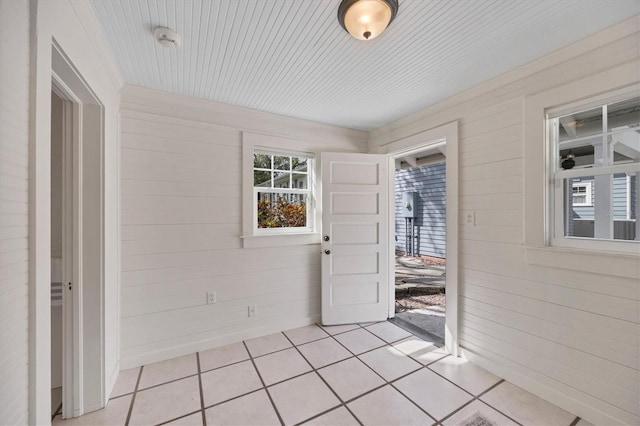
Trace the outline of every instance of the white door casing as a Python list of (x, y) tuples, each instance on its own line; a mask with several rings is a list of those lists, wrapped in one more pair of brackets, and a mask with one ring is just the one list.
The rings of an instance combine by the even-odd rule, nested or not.
[(323, 215), (322, 219), (322, 324), (329, 325), (386, 320), (388, 316), (388, 258), (389, 254), (388, 233), (388, 155), (344, 153), (321, 153)]
[[(415, 153), (435, 147), (443, 147), (442, 142), (446, 143), (446, 186), (446, 251), (447, 255), (446, 270), (446, 296), (447, 294), (445, 333), (445, 346), (449, 353), (455, 356), (459, 356), (458, 335), (458, 242), (459, 231), (458, 154), (458, 122), (455, 121), (403, 138), (378, 148), (377, 152), (388, 155), (390, 159), (390, 168), (394, 167), (394, 158), (411, 153)], [(389, 286), (389, 315), (392, 316), (394, 311), (394, 304), (395, 286)], [(394, 258), (389, 257), (389, 282), (394, 282)], [(389, 195), (394, 193), (393, 182), (389, 181)], [(393, 241), (393, 233), (389, 232), (389, 243)], [(390, 209), (393, 204), (389, 203)]]

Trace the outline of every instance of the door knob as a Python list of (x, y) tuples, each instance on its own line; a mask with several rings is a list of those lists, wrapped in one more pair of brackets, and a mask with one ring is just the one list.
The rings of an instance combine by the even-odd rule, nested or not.
[(325, 251), (324, 249), (324, 253), (327, 255), (329, 255), (331, 253), (330, 250), (326, 249)]
[(325, 242), (330, 240), (330, 237), (327, 235), (326, 234), (323, 238), (323, 239)]

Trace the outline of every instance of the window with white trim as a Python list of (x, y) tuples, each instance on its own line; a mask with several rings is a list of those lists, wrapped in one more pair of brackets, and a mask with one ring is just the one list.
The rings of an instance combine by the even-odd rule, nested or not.
[(592, 189), (591, 182), (574, 182), (572, 190), (572, 205), (575, 207), (583, 207), (592, 206)]
[(310, 207), (313, 203), (313, 195), (311, 181), (311, 174), (314, 169), (313, 164), (314, 159), (313, 154), (297, 152), (279, 151), (256, 147), (253, 154), (253, 225), (255, 234), (271, 234), (313, 232), (313, 218)]
[[(548, 133), (550, 146), (549, 171), (550, 182), (549, 199), (550, 242), (554, 245), (564, 245), (581, 247), (580, 241), (608, 241), (635, 240), (640, 243), (640, 230), (635, 220), (619, 220), (614, 212), (627, 209), (637, 212), (639, 196), (627, 196), (625, 185), (613, 184), (621, 176), (633, 176), (636, 183), (640, 174), (640, 98), (633, 92), (618, 92), (607, 99), (603, 96), (546, 111)], [(638, 244), (621, 246), (601, 245), (607, 249), (638, 250)]]

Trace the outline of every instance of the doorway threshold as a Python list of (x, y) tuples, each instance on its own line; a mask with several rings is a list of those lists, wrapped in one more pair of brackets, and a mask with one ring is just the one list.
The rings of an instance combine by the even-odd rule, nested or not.
[(423, 329), (408, 321), (404, 319), (400, 318), (396, 315), (395, 317), (389, 319), (388, 321), (408, 331), (424, 340), (429, 342), (433, 342), (437, 346), (442, 348), (445, 344), (444, 339)]

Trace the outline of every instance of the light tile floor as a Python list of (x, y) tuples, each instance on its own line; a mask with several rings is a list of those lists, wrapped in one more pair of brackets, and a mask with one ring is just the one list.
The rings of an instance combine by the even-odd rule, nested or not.
[(70, 420), (55, 416), (53, 425), (298, 425), (466, 425), (478, 415), (495, 425), (589, 425), (575, 416), (511, 384), (464, 360), (450, 356), (434, 342), (424, 340), (389, 322), (331, 327), (308, 326), (121, 372), (108, 405), (105, 409)]

